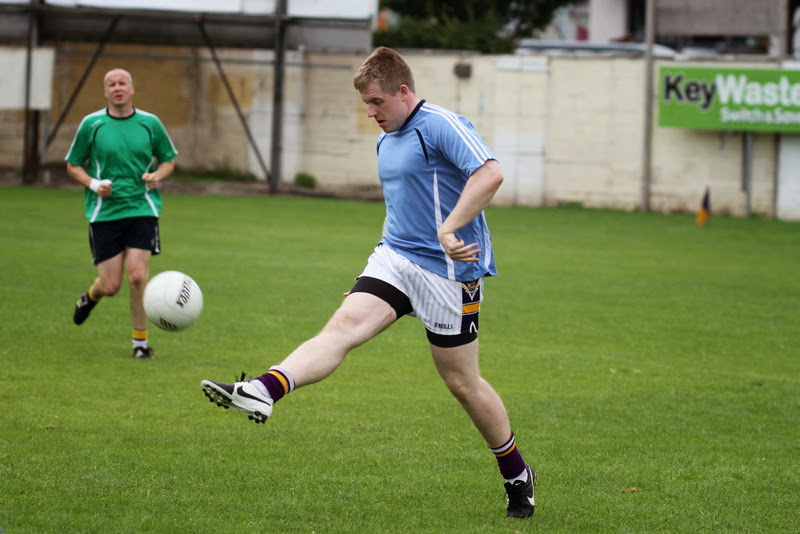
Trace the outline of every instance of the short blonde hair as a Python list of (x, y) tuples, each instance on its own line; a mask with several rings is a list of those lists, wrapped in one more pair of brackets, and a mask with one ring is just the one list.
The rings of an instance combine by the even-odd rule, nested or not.
[(379, 47), (370, 54), (355, 73), (353, 80), (356, 90), (362, 93), (371, 82), (378, 82), (384, 92), (392, 95), (396, 94), (400, 86), (404, 84), (409, 88), (410, 92), (415, 93), (415, 87), (413, 75), (410, 68), (400, 54), (388, 47)]

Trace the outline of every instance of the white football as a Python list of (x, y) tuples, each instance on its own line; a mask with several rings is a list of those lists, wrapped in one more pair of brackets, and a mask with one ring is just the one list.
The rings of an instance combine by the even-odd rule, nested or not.
[(169, 331), (177, 331), (185, 329), (192, 325), (201, 314), (203, 307), (203, 296), (199, 287), (193, 279), (184, 273), (176, 271), (164, 271), (153, 277), (148, 283), (145, 289), (143, 298), (144, 308), (148, 319), (159, 328)]

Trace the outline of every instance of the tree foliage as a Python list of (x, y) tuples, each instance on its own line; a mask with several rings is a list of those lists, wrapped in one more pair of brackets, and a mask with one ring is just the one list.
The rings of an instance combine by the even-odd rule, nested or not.
[(533, 31), (546, 27), (552, 19), (553, 13), (557, 8), (574, 2), (574, 0), (497, 0), (493, 1), (469, 0), (381, 0), (380, 5), (400, 15), (400, 22), (387, 29), (375, 31), (374, 44), (396, 47), (475, 50), (487, 53), (504, 53), (512, 51), (517, 39), (531, 36)]

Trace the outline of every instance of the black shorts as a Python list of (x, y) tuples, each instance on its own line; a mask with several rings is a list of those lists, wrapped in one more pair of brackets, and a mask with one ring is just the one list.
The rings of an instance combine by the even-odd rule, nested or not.
[(133, 217), (116, 220), (90, 223), (89, 230), (89, 243), (95, 265), (114, 257), (128, 248), (133, 248), (145, 250), (150, 250), (154, 256), (161, 252), (158, 224), (158, 217)]

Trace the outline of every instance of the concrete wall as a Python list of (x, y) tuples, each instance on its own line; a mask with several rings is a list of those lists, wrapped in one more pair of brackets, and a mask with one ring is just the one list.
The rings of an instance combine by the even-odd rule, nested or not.
[[(62, 160), (84, 115), (105, 106), (101, 81), (105, 72), (120, 66), (133, 74), (135, 91), (134, 106), (159, 115), (179, 151), (178, 165), (186, 169), (251, 172), (263, 180), (264, 173), (216, 65), (207, 49), (109, 45), (90, 73), (46, 154), (47, 163)], [(246, 120), (266, 167), (270, 169), (271, 123), (273, 86), (272, 51), (223, 49), (216, 52), (224, 61), (223, 68), (232, 92)], [(301, 56), (296, 52), (287, 54), (284, 103), (284, 169), (290, 177), (297, 172), (302, 151), (301, 116), (304, 94)], [(57, 56), (53, 84), (53, 101), (49, 116), (48, 132), (61, 114), (84, 72), (93, 46), (65, 45)], [(0, 164), (14, 164), (19, 156), (0, 149)]]
[[(547, 205), (575, 203), (602, 208), (638, 209), (641, 205), (644, 119), (644, 65), (642, 59), (617, 57), (541, 56), (479, 56), (406, 52), (405, 56), (415, 73), (418, 95), (466, 115), (494, 149), (506, 172), (506, 181), (495, 199), (498, 204)], [(317, 176), (321, 185), (377, 185), (374, 143), (380, 130), (366, 118), (364, 107), (355, 94), (349, 95), (352, 72), (358, 67), (361, 57), (309, 56), (310, 64), (326, 61), (346, 69), (308, 67), (309, 92), (306, 104), (304, 170)], [(669, 129), (653, 126), (650, 209), (667, 212), (696, 210), (706, 187), (711, 187), (714, 213), (746, 214), (746, 198), (742, 188), (742, 134)], [(751, 212), (766, 216), (774, 216), (777, 135), (755, 134)], [(472, 66), (472, 77), (460, 80), (453, 74), (456, 63), (466, 63)], [(313, 97), (321, 87), (326, 96)], [(331, 91), (330, 87), (344, 87), (343, 91)]]
[[(374, 122), (367, 119), (364, 105), (352, 85), (352, 78), (363, 57), (347, 55), (309, 54), (306, 58), (305, 80), (306, 94), (303, 117), (303, 139), (304, 147), (300, 170), (314, 175), (321, 186), (334, 188), (347, 186), (380, 187), (376, 172), (377, 162), (375, 147), (378, 129)], [(291, 175), (284, 173), (284, 181), (291, 181)]]
[[(466, 115), (492, 147), (503, 166), (507, 178), (495, 202), (533, 206), (575, 203), (601, 208), (638, 209), (641, 205), (644, 117), (644, 64), (641, 58), (562, 55), (499, 56), (411, 51), (404, 54), (415, 74), (418, 96)], [(91, 73), (46, 156), (47, 162), (60, 165), (82, 116), (103, 106), (102, 75), (112, 67), (123, 66), (134, 74), (136, 106), (161, 116), (180, 152), (177, 164), (185, 170), (221, 169), (247, 171), (263, 179), (263, 173), (209, 53), (201, 49), (110, 45)], [(360, 55), (292, 52), (287, 58), (282, 179), (290, 183), (297, 171), (312, 173), (323, 188), (378, 187), (375, 143), (380, 132), (352, 86), (352, 76), (364, 57)], [(706, 186), (710, 188), (714, 213), (746, 214), (746, 198), (742, 188), (742, 134), (659, 128), (654, 116), (650, 209), (666, 212), (696, 210)], [(218, 50), (226, 73), (267, 167), (271, 168), (270, 156), (273, 79), (270, 51)], [(776, 216), (779, 135), (757, 133), (754, 138), (752, 214)], [(87, 65), (93, 47), (71, 45), (56, 52), (53, 103), (44, 129), (49, 132)], [(21, 112), (0, 110), (0, 166), (22, 166)], [(454, 70), (457, 63), (471, 66), (469, 77), (457, 77)], [(796, 213), (789, 206), (783, 213)]]
[[(407, 52), (403, 54), (415, 72), (417, 95), (466, 115), (494, 149), (506, 172), (506, 181), (495, 199), (498, 204), (547, 205), (574, 203), (601, 208), (637, 209), (641, 206), (645, 95), (643, 59), (622, 57), (546, 56), (485, 56)], [(377, 185), (374, 144), (380, 130), (366, 118), (363, 105), (351, 91), (351, 75), (363, 58), (346, 56), (308, 56), (307, 62), (334, 64), (344, 69), (308, 67), (303, 169), (317, 176), (321, 185)], [(658, 128), (654, 116), (650, 208), (663, 212), (696, 211), (706, 186), (711, 188), (714, 213), (746, 214), (746, 197), (741, 187), (743, 149), (742, 134)], [(778, 135), (755, 133), (752, 172), (752, 214), (775, 216), (776, 155)], [(458, 62), (471, 65), (472, 75), (467, 80), (456, 77), (453, 69)]]

